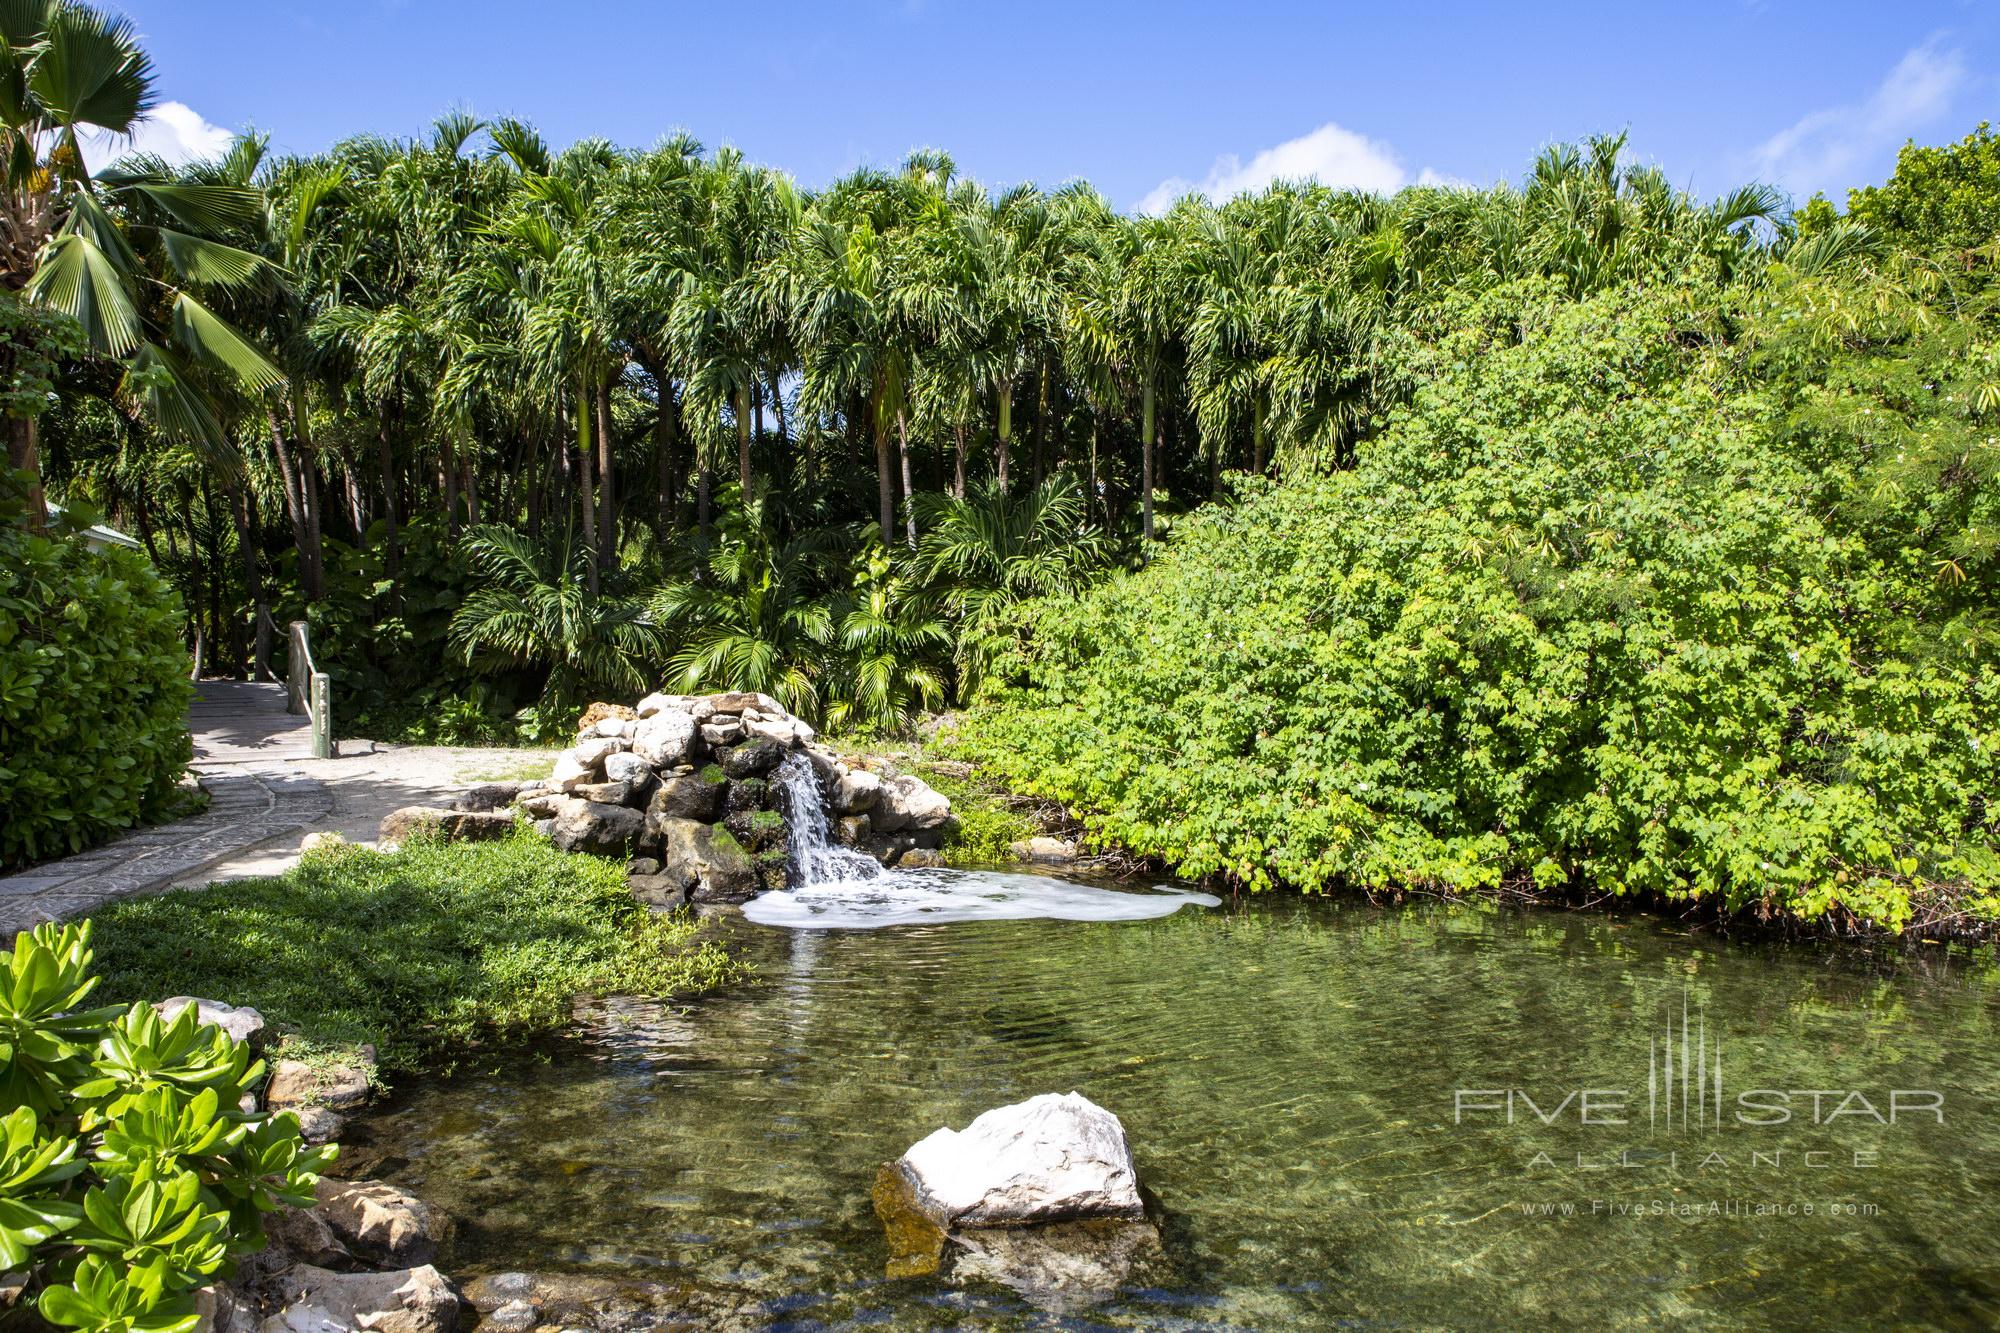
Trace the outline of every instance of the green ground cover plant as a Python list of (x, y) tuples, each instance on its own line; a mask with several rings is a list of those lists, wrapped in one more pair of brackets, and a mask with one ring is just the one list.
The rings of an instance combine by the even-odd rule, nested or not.
[(668, 996), (696, 993), (730, 980), (737, 970), (719, 944), (698, 937), (694, 922), (647, 912), (627, 892), (621, 866), (598, 858), (566, 855), (531, 833), (473, 845), (416, 840), (394, 854), (351, 848), (309, 854), (283, 875), (118, 901), (95, 914), (106, 994), (125, 1000), (194, 993), (257, 1008), (284, 1033), (287, 1055), (310, 1055), (373, 1042), (384, 1068), (394, 1070), (483, 1041), (532, 1035), (565, 1024), (577, 995), (623, 993)]
[(305, 1145), (294, 1115), (239, 1111), (237, 1103), (263, 1079), (265, 1064), (219, 1028), (201, 1023), (192, 1004), (168, 1023), (146, 1003), (85, 1009), (99, 979), (92, 974), (91, 925), (46, 925), (17, 936), (11, 951), (0, 952), (0, 1081), (7, 1110), (0, 1118), (0, 1265), (25, 1284), (14, 1321), (30, 1307), (52, 1325), (94, 1333), (188, 1333), (198, 1325), (194, 1289), (228, 1274), (235, 1259), (264, 1248), (263, 1215), (312, 1202), (317, 1175), (339, 1149)]

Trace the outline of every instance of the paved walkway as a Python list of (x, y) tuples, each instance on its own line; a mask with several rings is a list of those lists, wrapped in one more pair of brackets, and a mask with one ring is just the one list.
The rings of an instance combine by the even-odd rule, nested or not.
[(283, 686), (206, 680), (198, 684), (190, 715), (195, 772), (211, 800), (206, 810), (188, 820), (137, 830), (78, 855), (0, 877), (0, 942), (38, 922), (83, 914), (114, 898), (171, 887), (273, 873), (295, 863), (303, 834), (320, 829), (340, 832), (351, 841), (368, 842), (382, 815), (401, 805), (425, 803), (487, 778), (545, 772), (552, 757), (548, 752), (379, 746), (367, 740), (342, 740), (334, 760), (313, 760), (306, 718), (285, 713)]

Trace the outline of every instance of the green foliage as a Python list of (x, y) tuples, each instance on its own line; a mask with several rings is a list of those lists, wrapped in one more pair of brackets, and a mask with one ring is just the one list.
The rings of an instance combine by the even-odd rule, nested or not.
[(185, 718), (190, 691), (186, 653), (179, 639), (179, 602), (139, 552), (116, 546), (94, 549), (78, 534), (96, 518), (74, 509), (43, 534), (22, 524), (23, 507), (15, 480), (0, 476), (0, 811), (0, 867), (56, 857), (80, 850), (168, 810), (191, 753)]
[(575, 544), (540, 546), (513, 530), (489, 525), (466, 534), (463, 545), (478, 582), (452, 619), (451, 639), (467, 663), (538, 669), (546, 680), (538, 706), (543, 713), (573, 712), (597, 693), (639, 693), (648, 686), (644, 666), (662, 652), (662, 636), (645, 617), (641, 599), (600, 594), (587, 584), (585, 566), (590, 554)]
[(1990, 819), (2000, 682), (1982, 630), (1990, 593), (1976, 529), (1990, 533), (1990, 412), (1976, 394), (1987, 362), (1901, 335), (1825, 344), (1802, 333), (1809, 293), (1777, 293), (1757, 315), (1756, 360), (1721, 338), (1713, 288), (1617, 289), (1578, 302), (1532, 280), (1444, 305), (1437, 339), (1402, 338), (1395, 349), (1417, 389), (1346, 472), (1276, 488), (1246, 487), (1241, 506), (1208, 512), (1141, 574), (1025, 608), (1033, 639), (1001, 663), (965, 727), (965, 746), (1018, 790), (1057, 799), (1083, 815), (1094, 838), (1254, 888), (1580, 886), (1883, 927), (1959, 928), (2000, 917), (2000, 871)]
[(287, 1053), (375, 1042), (386, 1068), (410, 1067), (426, 1053), (449, 1052), (481, 1039), (533, 1033), (562, 1025), (578, 993), (672, 994), (709, 988), (733, 976), (733, 966), (716, 944), (696, 941), (693, 923), (647, 912), (630, 898), (618, 864), (559, 853), (544, 840), (526, 833), (497, 843), (449, 844), (418, 840), (393, 855), (352, 848), (309, 855), (282, 876), (124, 900), (102, 909), (96, 917), (107, 989), (119, 997), (216, 991), (255, 1007), (287, 1033)]
[(742, 503), (734, 491), (726, 495), (718, 542), (710, 553), (704, 578), (673, 583), (661, 589), (653, 599), (652, 614), (681, 645), (669, 661), (671, 683), (685, 691), (754, 690), (770, 694), (796, 714), (817, 718), (822, 714), (818, 677), (834, 632), (834, 615), (826, 601), (814, 598), (824, 566), (838, 543), (838, 534), (820, 530), (783, 543), (773, 538), (760, 502)]
[(58, 364), (83, 355), (85, 345), (81, 329), (68, 317), (24, 302), (11, 292), (0, 291), (0, 365), (6, 368), (6, 380), (0, 384), (0, 415), (15, 418), (35, 418), (47, 411), (53, 400)]
[(918, 776), (950, 800), (952, 819), (948, 826), (943, 852), (951, 864), (984, 865), (1007, 863), (1014, 859), (1013, 844), (1036, 836), (1041, 831), (1031, 818), (1015, 808), (1006, 794), (964, 773), (963, 766), (920, 762), (913, 767)]
[(1972, 251), (1985, 251), (1987, 268), (1994, 262), (1996, 237), (2000, 237), (2000, 137), (1985, 122), (1957, 143), (1931, 147), (1908, 143), (1899, 154), (1895, 172), (1888, 183), (1850, 191), (1849, 217), (1911, 250), (1938, 258), (1970, 259)]
[(78, 1008), (93, 991), (91, 923), (43, 926), (17, 936), (12, 951), (0, 955), (0, 1075), (11, 1110), (0, 1118), (0, 1270), (25, 1271), (36, 1308), (50, 1324), (97, 1333), (186, 1333), (197, 1325), (193, 1289), (227, 1274), (233, 1258), (263, 1249), (262, 1216), (278, 1208), (310, 1204), (318, 1174), (338, 1149), (305, 1145), (294, 1116), (240, 1111), (237, 1102), (263, 1077), (264, 1065), (219, 1028), (202, 1024), (192, 1004), (167, 1023), (146, 1003), (88, 1010)]

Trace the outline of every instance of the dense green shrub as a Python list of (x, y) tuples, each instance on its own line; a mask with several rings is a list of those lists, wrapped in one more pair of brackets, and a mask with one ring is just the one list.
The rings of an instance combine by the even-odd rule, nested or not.
[(242, 1112), (237, 1103), (261, 1080), (265, 1065), (219, 1028), (201, 1023), (192, 1004), (167, 1023), (148, 1004), (81, 1010), (94, 988), (89, 924), (44, 926), (17, 936), (12, 952), (0, 952), (0, 1097), (8, 1109), (0, 1118), (0, 1270), (23, 1273), (36, 1308), (49, 1323), (94, 1333), (185, 1333), (196, 1326), (194, 1289), (226, 1273), (234, 1258), (264, 1248), (263, 1213), (312, 1203), (317, 1175), (338, 1149), (306, 1147), (294, 1115)]
[(185, 717), (190, 694), (179, 598), (155, 573), (142, 553), (121, 547), (91, 548), (76, 533), (89, 519), (78, 513), (59, 517), (45, 534), (25, 527), (19, 484), (0, 476), (0, 867), (55, 857), (89, 846), (166, 810), (192, 754)]
[(1526, 282), (1458, 303), (1447, 334), (1398, 349), (1416, 395), (1362, 449), (1354, 470), (1248, 493), (1239, 507), (1209, 511), (1142, 573), (1024, 610), (1025, 647), (998, 663), (962, 744), (1020, 791), (1055, 798), (1082, 814), (1095, 838), (1249, 886), (1590, 886), (1845, 922), (1945, 928), (2000, 914), (1992, 816), (2000, 694), (1988, 627), (1994, 407), (1979, 390), (1993, 351), (1973, 327), (1953, 358), (1925, 361), (1903, 324), (1870, 333), (1837, 314), (1838, 336), (1819, 340), (1810, 282), (1779, 291), (1753, 321), (1765, 336), (1725, 336), (1713, 289), (1612, 291), (1577, 303)]
[(715, 943), (696, 940), (693, 922), (651, 913), (633, 901), (616, 862), (559, 853), (543, 838), (527, 833), (493, 843), (455, 844), (419, 840), (392, 854), (355, 849), (310, 854), (283, 875), (118, 901), (95, 914), (107, 991), (118, 998), (203, 992), (255, 1007), (285, 1034), (288, 1055), (374, 1042), (386, 1067), (409, 1067), (423, 1054), (462, 1048), (477, 1039), (547, 1030), (565, 1023), (578, 993), (676, 994), (710, 988), (734, 975), (734, 965)]

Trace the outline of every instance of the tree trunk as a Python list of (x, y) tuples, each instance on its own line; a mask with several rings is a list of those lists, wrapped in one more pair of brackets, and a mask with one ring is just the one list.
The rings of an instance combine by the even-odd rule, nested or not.
[(964, 499), (966, 484), (966, 424), (962, 417), (956, 424), (956, 444), (954, 464), (953, 493), (959, 499)]
[(1142, 533), (1144, 539), (1150, 542), (1154, 535), (1154, 495), (1156, 399), (1153, 370), (1149, 364), (1142, 391)]
[(607, 569), (612, 568), (618, 556), (617, 515), (615, 504), (615, 460), (613, 447), (609, 381), (600, 379), (595, 389), (599, 501), (600, 567)]
[(887, 423), (884, 419), (878, 402), (873, 412), (874, 442), (878, 480), (878, 510), (879, 536), (886, 542), (894, 530), (894, 491)]
[(254, 648), (250, 674), (252, 679), (262, 681), (275, 679), (270, 667), (271, 619), (251, 523), (245, 482), (227, 486), (243, 567), (243, 571), (253, 610)]
[(302, 497), (304, 501), (308, 543), (307, 554), (312, 577), (310, 599), (315, 601), (324, 596), (324, 544), (322, 510), (319, 481), (320, 461), (308, 432), (309, 416), (305, 413), (302, 391), (295, 386), (289, 404), (293, 436), (298, 443), (297, 464), (302, 475)]
[(1253, 454), (1253, 472), (1260, 476), (1265, 472), (1265, 435), (1264, 406), (1261, 394), (1253, 394), (1253, 432), (1252, 436)]
[(655, 369), (653, 373), (657, 389), (655, 439), (659, 477), (659, 496), (658, 537), (663, 548), (677, 519), (679, 497), (684, 484), (681, 478), (677, 434), (677, 416), (669, 383), (663, 370)]
[(1003, 495), (1008, 489), (1008, 466), (1011, 429), (1012, 387), (1011, 380), (1004, 380), (999, 384), (998, 397), (998, 415), (996, 450), (996, 486)]
[(1048, 430), (1050, 376), (1046, 358), (1041, 364), (1035, 436), (1033, 444), (1032, 470), (1033, 482), (1037, 488), (1042, 484), (1045, 474), (1045, 442)]
[(586, 549), (587, 588), (594, 596), (599, 590), (599, 554), (595, 499), (594, 468), (594, 443), (592, 431), (591, 395), (588, 384), (580, 383), (577, 398), (577, 449), (579, 457), (579, 485), (583, 540)]
[(1091, 506), (1102, 507), (1098, 474), (1098, 417), (1096, 411), (1092, 408), (1089, 445), (1087, 514)]
[(455, 443), (455, 431), (448, 431), (444, 440), (440, 442), (440, 479), (448, 542), (455, 543), (458, 531), (458, 468)]
[(736, 408), (738, 447), (738, 480), (742, 503), (747, 505), (750, 499), (752, 474), (751, 463), (752, 419), (752, 384), (747, 381), (738, 388)]
[(267, 421), (281, 480), (287, 517), (295, 543), (302, 592), (307, 601), (318, 601), (319, 593), (312, 562), (303, 491), (303, 479), (298, 475), (279, 415), (274, 406), (266, 403)]
[(388, 422), (386, 416), (378, 427), (378, 460), (383, 490), (387, 547), (386, 564), (392, 584), (400, 577), (400, 536), (393, 457)]
[(777, 372), (773, 370), (767, 376), (770, 401), (773, 407), (778, 439), (781, 446), (788, 452), (790, 445), (788, 425)]
[(713, 476), (711, 466), (705, 458), (699, 467), (697, 486), (697, 533), (698, 563), (695, 576), (697, 582), (706, 581), (708, 574), (707, 563), (710, 546), (711, 533)]
[(906, 537), (907, 545), (914, 550), (917, 544), (917, 535), (914, 502), (905, 413), (899, 409), (897, 416), (897, 427), (905, 517)]
[(47, 526), (47, 508), (40, 470), (36, 422), (32, 417), (11, 417), (7, 418), (9, 467), (29, 474), (26, 523), (30, 531), (41, 531)]

